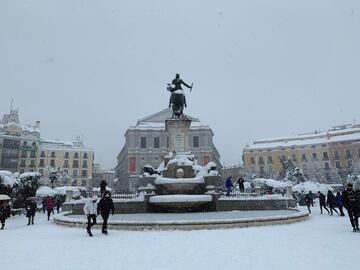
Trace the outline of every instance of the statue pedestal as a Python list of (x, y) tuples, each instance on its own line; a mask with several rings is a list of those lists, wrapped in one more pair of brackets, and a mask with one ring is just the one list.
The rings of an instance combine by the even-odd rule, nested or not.
[(166, 130), (169, 134), (169, 149), (171, 152), (176, 151), (176, 153), (189, 151), (189, 131), (191, 123), (191, 120), (186, 118), (180, 118), (178, 119), (167, 119), (165, 122), (165, 126)]

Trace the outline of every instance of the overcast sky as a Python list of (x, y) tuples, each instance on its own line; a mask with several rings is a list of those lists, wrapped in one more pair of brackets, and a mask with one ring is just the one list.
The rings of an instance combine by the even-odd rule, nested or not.
[(124, 143), (124, 134), (129, 125), (135, 125), (138, 119), (164, 109), (167, 105), (169, 96), (165, 86), (178, 72), (187, 83), (194, 83), (194, 91), (187, 94), (188, 106), (186, 113), (211, 126), (215, 134), (214, 141), (226, 166), (241, 162), (242, 147), (256, 139), (330, 128), (335, 125), (360, 121), (360, 0), (282, 0), (212, 1), (206, 0), (172, 1), (64, 0), (60, 1), (0, 0), (0, 114), (8, 113), (11, 97), (19, 109), (22, 123), (41, 121), (41, 133), (43, 138), (70, 140), (81, 134), (87, 146), (94, 148), (97, 162), (110, 169), (116, 165), (116, 157)]

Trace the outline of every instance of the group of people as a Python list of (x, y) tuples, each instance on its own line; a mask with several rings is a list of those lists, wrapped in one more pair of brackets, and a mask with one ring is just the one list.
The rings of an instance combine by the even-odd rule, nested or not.
[(104, 235), (108, 234), (107, 227), (108, 217), (109, 219), (110, 213), (114, 216), (114, 206), (113, 201), (111, 197), (111, 193), (108, 191), (104, 191), (100, 193), (102, 197), (99, 201), (98, 198), (95, 194), (91, 198), (86, 201), (83, 209), (88, 221), (87, 226), (87, 232), (90, 237), (94, 236), (93, 235), (91, 231), (91, 227), (95, 225), (97, 222), (97, 215), (101, 214), (102, 220), (103, 218), (102, 232)]
[[(235, 188), (233, 184), (233, 180), (232, 176), (229, 176), (226, 181), (225, 184), (225, 186), (227, 190), (226, 196), (229, 197), (232, 189)], [(236, 183), (238, 184), (240, 192), (243, 193), (245, 192), (245, 184), (244, 186), (245, 181), (243, 177), (241, 176), (240, 176)]]
[[(320, 210), (320, 213), (323, 214), (323, 208), (327, 211), (329, 215), (333, 215), (334, 212), (341, 216), (345, 216), (343, 209), (344, 208), (346, 209), (354, 232), (359, 232), (359, 221), (358, 221), (360, 214), (360, 190), (354, 190), (353, 184), (349, 183), (346, 188), (342, 193), (337, 192), (336, 197), (331, 190), (328, 191), (327, 196), (319, 191), (318, 194)], [(308, 209), (309, 213), (311, 213), (311, 206), (314, 206), (313, 199), (314, 201), (314, 194), (310, 191), (305, 197), (304, 201)], [(335, 209), (338, 208), (339, 212)]]

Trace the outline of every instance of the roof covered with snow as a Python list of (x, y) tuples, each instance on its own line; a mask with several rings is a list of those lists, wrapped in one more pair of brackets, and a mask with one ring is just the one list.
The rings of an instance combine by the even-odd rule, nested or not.
[(254, 150), (266, 149), (273, 148), (278, 148), (293, 147), (311, 145), (327, 144), (332, 143), (344, 141), (354, 141), (360, 140), (360, 128), (347, 128), (339, 130), (332, 130), (325, 132), (317, 132), (288, 137), (268, 139), (264, 139), (255, 141), (250, 147), (245, 148), (245, 151)]

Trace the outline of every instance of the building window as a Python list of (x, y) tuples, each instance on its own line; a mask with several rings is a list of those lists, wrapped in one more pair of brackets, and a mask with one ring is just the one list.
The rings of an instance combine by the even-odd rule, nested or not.
[(73, 170), (73, 177), (76, 178), (78, 177), (78, 170)]
[(317, 160), (317, 155), (318, 154), (314, 153), (312, 155), (313, 160)]
[(74, 159), (78, 159), (79, 157), (78, 153), (76, 153), (78, 152), (74, 153)]
[(345, 149), (345, 155), (347, 159), (351, 159), (352, 157), (351, 152), (348, 148), (346, 151)]
[(273, 164), (273, 161), (272, 156), (268, 156), (267, 160), (268, 162), (268, 164)]
[(84, 160), (82, 166), (82, 168), (87, 168), (87, 160)]
[(20, 165), (20, 167), (26, 167), (25, 160), (21, 160)]
[(65, 152), (64, 157), (64, 158), (68, 159), (69, 157), (69, 152)]
[(88, 159), (88, 153), (84, 153), (83, 156), (84, 159)]
[(44, 159), (40, 159), (39, 167), (45, 167), (45, 161), (44, 163), (45, 160)]
[(296, 160), (296, 155), (294, 153), (292, 156), (292, 161), (296, 162), (297, 158)]
[(329, 162), (325, 162), (324, 164), (325, 170), (329, 170), (330, 169), (330, 165)]
[(54, 168), (55, 168), (55, 161), (56, 160), (52, 159), (50, 161), (50, 166)]
[(169, 141), (169, 137), (167, 137), (167, 148), (170, 148), (170, 146), (169, 143), (170, 145)]
[(360, 159), (360, 147), (358, 150), (358, 156)]
[(160, 148), (160, 137), (154, 137), (154, 148)]
[(334, 152), (334, 159), (337, 160), (340, 158), (339, 155), (339, 153), (336, 149)]
[(194, 148), (198, 148), (199, 146), (199, 136), (194, 136), (193, 139), (193, 146)]
[(30, 167), (32, 168), (35, 167), (35, 160), (30, 160), (29, 168)]
[(41, 151), (41, 153), (40, 157), (45, 157), (45, 151)]
[(51, 158), (55, 158), (56, 156), (55, 157), (55, 152), (51, 152)]
[(336, 161), (335, 165), (337, 169), (341, 169), (341, 165), (340, 161)]
[(27, 152), (23, 150), (22, 152), (21, 150), (21, 157), (23, 158), (27, 158)]
[(83, 177), (87, 177), (87, 170), (82, 170), (81, 176)]
[(24, 147), (28, 146), (27, 145), (27, 141), (24, 141), (23, 144)]
[(68, 168), (69, 166), (69, 161), (68, 160), (64, 160), (64, 168)]
[(43, 176), (44, 174), (44, 170), (43, 169), (39, 169), (39, 173)]
[(20, 175), (21, 174), (25, 172), (24, 169), (21, 169), (20, 171)]
[(32, 145), (34, 147), (36, 147), (36, 142), (33, 142)]
[(36, 152), (35, 151), (31, 151), (30, 158), (36, 158)]
[(251, 159), (251, 164), (254, 165), (255, 164), (255, 160), (254, 157), (251, 157), (250, 161)]
[(302, 162), (307, 162), (307, 159), (306, 154), (302, 154)]
[(141, 137), (140, 140), (140, 148), (146, 148), (146, 137)]
[(348, 160), (347, 163), (347, 168), (350, 169), (351, 169), (353, 164), (352, 165), (352, 160)]
[(323, 152), (323, 160), (329, 160), (328, 153), (329, 152)]
[(71, 167), (76, 168), (80, 167), (79, 166), (79, 161), (77, 160), (73, 160), (73, 166)]
[(259, 157), (259, 164), (263, 165), (264, 164), (264, 160), (263, 157)]

